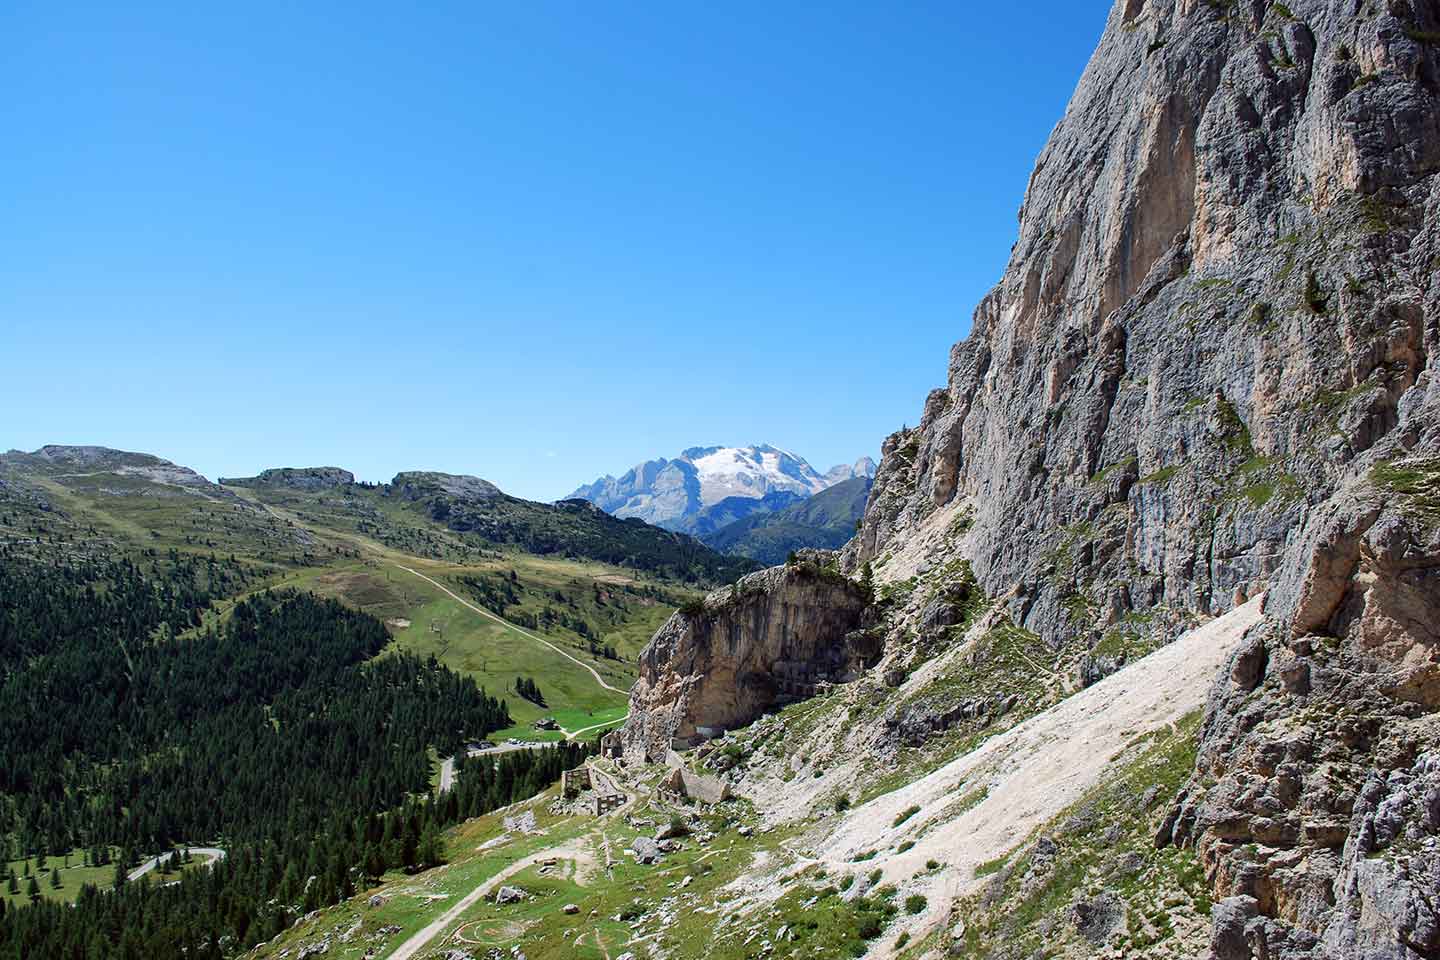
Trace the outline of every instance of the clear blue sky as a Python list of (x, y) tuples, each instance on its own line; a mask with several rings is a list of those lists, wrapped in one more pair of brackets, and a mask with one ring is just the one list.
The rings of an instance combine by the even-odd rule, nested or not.
[(1026, 180), (1102, 29), (1107, 4), (842, 3), (544, 2), (217, 4), (14, 2), (0, 5), (0, 125), (0, 448), (91, 442), (157, 453), (213, 476), (247, 474), (270, 465), (338, 464), (377, 481), (409, 467), (476, 473), (519, 495), (550, 500), (597, 476), (696, 444), (772, 441), (825, 467), (877, 451), (885, 434), (917, 418), (926, 391), (943, 382), (948, 347), (967, 333), (973, 306), (1004, 269)]

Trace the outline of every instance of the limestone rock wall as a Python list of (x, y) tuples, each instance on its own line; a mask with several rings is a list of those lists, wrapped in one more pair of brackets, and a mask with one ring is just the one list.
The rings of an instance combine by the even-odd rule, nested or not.
[(1019, 238), (1005, 276), (975, 311), (972, 334), (952, 350), (947, 386), (929, 394), (919, 426), (889, 439), (861, 532), (847, 550), (848, 569), (883, 560), (934, 509), (962, 497), (974, 503), (975, 521), (964, 548), (987, 595), (1019, 588), (1010, 615), (1052, 641), (1080, 633), (1098, 637), (1130, 614), (1162, 609), (1217, 615), (1277, 578), (1304, 519), (1355, 473), (1356, 460), (1418, 413), (1432, 383), (1436, 346), (1434, 213), (1440, 156), (1435, 3), (1120, 1), (1068, 108), (1036, 164), (1020, 215)]
[(801, 563), (776, 567), (742, 578), (732, 587), (709, 594), (702, 610), (679, 611), (659, 630), (641, 654), (639, 677), (631, 692), (630, 718), (619, 736), (627, 756), (662, 760), (674, 740), (691, 740), (704, 728), (729, 729), (748, 723), (772, 705), (814, 693), (816, 683), (841, 680), (879, 653), (856, 634), (867, 605), (863, 589), (809, 558)]
[(1215, 615), (1266, 589), (1266, 617), (1216, 681), (1208, 703), (1196, 772), (1158, 828), (1157, 841), (1194, 847), (1216, 894), (1212, 956), (1227, 959), (1440, 958), (1440, 874), (1440, 442), (1440, 4), (1432, 2), (1118, 0), (1098, 48), (1034, 170), (1020, 215), (1020, 235), (1004, 277), (976, 310), (971, 335), (952, 349), (947, 385), (929, 394), (919, 425), (889, 438), (860, 533), (845, 549), (846, 570), (871, 562), (881, 580), (938, 509), (961, 502), (972, 519), (958, 547), (987, 595), (1001, 597), (1012, 620), (1054, 642), (1100, 638), (1126, 624)]

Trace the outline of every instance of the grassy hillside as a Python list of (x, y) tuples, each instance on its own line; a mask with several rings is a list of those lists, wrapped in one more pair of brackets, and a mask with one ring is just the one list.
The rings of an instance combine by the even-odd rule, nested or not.
[(700, 538), (707, 544), (720, 552), (752, 559), (767, 566), (782, 563), (791, 551), (807, 547), (833, 549), (842, 545), (853, 536), (856, 524), (863, 513), (871, 482), (868, 478), (858, 477), (840, 483), (798, 503), (774, 512), (750, 515)]
[[(484, 516), (501, 518), (516, 537), (527, 530), (532, 543), (546, 530), (577, 548), (540, 555), (432, 517), (435, 505), (449, 499), (460, 526), (477, 504), (447, 492), (431, 474), (409, 474), (406, 487), (356, 484), (342, 471), (295, 471), (271, 475), (277, 481), (220, 486), (153, 456), (95, 449), (57, 449), (46, 455), (13, 453), (0, 456), (0, 557), (48, 560), (126, 557), (147, 570), (169, 567), (172, 557), (198, 559), (201, 582), (213, 556), (227, 572), (217, 600), (202, 614), (202, 628), (224, 623), (238, 598), (276, 586), (293, 587), (340, 600), (383, 620), (393, 640), (383, 655), (409, 652), (436, 659), (506, 700), (517, 726), (500, 734), (551, 740), (564, 734), (537, 732), (531, 724), (549, 715), (570, 731), (623, 717), (625, 697), (601, 687), (590, 673), (520, 631), (541, 637), (592, 668), (611, 686), (625, 690), (634, 680), (636, 655), (661, 623), (715, 574), (744, 568), (686, 538), (635, 522), (618, 521), (586, 505), (549, 507), (491, 493), (499, 502)], [(612, 529), (629, 538), (625, 559), (657, 568), (645, 570), (565, 554), (585, 552), (587, 538), (603, 538)], [(533, 679), (546, 699), (544, 708), (515, 695), (515, 681)], [(488, 619), (404, 568), (415, 570), (511, 625)], [(693, 586), (684, 577), (708, 574)]]
[(616, 519), (583, 500), (546, 504), (509, 496), (479, 478), (427, 472), (406, 472), (384, 485), (345, 484), (317, 487), (308, 484), (259, 482), (261, 477), (227, 482), (262, 504), (285, 508), (307, 523), (341, 531), (359, 533), (406, 553), (440, 559), (473, 560), (507, 548), (530, 554), (599, 561), (667, 578), (706, 585), (730, 582), (755, 568), (743, 558), (725, 557), (692, 538), (637, 521)]

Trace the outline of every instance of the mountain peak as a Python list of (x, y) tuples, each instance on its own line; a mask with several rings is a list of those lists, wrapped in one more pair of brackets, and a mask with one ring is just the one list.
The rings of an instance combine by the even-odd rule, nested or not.
[(643, 461), (617, 479), (607, 475), (571, 493), (571, 498), (588, 500), (618, 517), (636, 517), (670, 529), (684, 528), (686, 521), (704, 510), (730, 498), (761, 499), (783, 492), (806, 498), (855, 475), (873, 476), (874, 465), (867, 456), (852, 467), (838, 467), (822, 475), (802, 457), (770, 443), (755, 443), (744, 446), (695, 446), (683, 450), (677, 458)]

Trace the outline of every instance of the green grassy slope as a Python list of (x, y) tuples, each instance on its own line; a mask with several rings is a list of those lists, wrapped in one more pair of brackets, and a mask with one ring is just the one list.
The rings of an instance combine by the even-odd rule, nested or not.
[[(0, 456), (0, 555), (38, 558), (124, 556), (144, 566), (161, 563), (171, 554), (236, 558), (246, 570), (245, 593), (277, 586), (297, 587), (340, 600), (385, 620), (394, 641), (386, 652), (407, 651), (434, 657), (507, 700), (518, 727), (503, 734), (553, 740), (530, 726), (542, 716), (554, 716), (567, 731), (615, 720), (624, 715), (625, 697), (599, 686), (589, 672), (514, 629), (487, 619), (401, 567), (408, 566), (440, 582), (463, 598), (550, 642), (595, 669), (612, 686), (626, 690), (634, 680), (636, 655), (671, 612), (700, 589), (682, 576), (728, 572), (733, 563), (688, 539), (635, 522), (617, 521), (589, 507), (551, 507), (503, 498), (502, 510), (542, 520), (563, 539), (571, 530), (602, 538), (613, 526), (631, 538), (626, 556), (658, 569), (644, 570), (556, 553), (536, 555), (513, 543), (494, 543), (475, 530), (458, 530), (431, 517), (431, 498), (358, 483), (314, 484), (307, 488), (273, 484), (221, 487), (152, 456), (115, 451), (62, 453), (47, 457), (14, 453)], [(519, 677), (534, 679), (547, 699), (543, 708), (521, 699), (513, 690)], [(227, 617), (237, 597), (216, 602), (204, 616), (207, 626)]]

